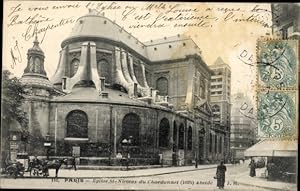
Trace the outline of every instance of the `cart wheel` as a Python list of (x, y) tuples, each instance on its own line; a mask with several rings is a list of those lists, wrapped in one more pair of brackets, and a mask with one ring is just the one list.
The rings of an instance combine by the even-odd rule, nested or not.
[(16, 169), (12, 167), (8, 167), (6, 171), (6, 174), (10, 177), (15, 177), (16, 175)]

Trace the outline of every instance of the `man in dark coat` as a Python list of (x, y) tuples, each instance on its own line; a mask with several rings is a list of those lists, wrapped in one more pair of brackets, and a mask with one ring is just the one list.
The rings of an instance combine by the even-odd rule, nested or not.
[(76, 160), (75, 156), (72, 156), (72, 167), (74, 167), (75, 172), (77, 170), (76, 165)]
[(252, 177), (256, 176), (256, 170), (255, 172), (256, 165), (253, 159), (252, 159), (249, 165), (250, 167), (250, 176)]
[(32, 161), (33, 167), (39, 168), (41, 164), (41, 162), (37, 157), (37, 155), (35, 155), (33, 160)]
[(225, 165), (224, 164), (222, 160), (220, 164), (220, 165), (217, 166), (216, 179), (217, 177), (217, 185), (220, 189), (224, 189), (225, 178), (225, 174), (226, 170), (227, 170)]

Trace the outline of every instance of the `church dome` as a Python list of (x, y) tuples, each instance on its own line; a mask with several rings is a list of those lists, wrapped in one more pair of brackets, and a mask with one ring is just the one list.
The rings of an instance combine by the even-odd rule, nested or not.
[(71, 33), (68, 38), (67, 38), (62, 42), (61, 47), (63, 48), (67, 45), (75, 41), (79, 41), (83, 39), (89, 38), (98, 39), (103, 39), (108, 40), (127, 45), (129, 47), (145, 57), (147, 56), (145, 45), (130, 33), (129, 33), (113, 21), (102, 15), (99, 15), (91, 11), (90, 13), (79, 18), (78, 19)]

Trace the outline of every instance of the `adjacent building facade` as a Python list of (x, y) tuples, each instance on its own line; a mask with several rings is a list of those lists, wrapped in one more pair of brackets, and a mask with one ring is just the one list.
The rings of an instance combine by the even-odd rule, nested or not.
[(288, 39), (294, 38), (299, 39), (300, 33), (300, 7), (298, 4), (294, 3), (273, 3), (272, 5), (271, 3), (272, 17), (272, 21), (273, 25), (272, 30), (273, 35), (285, 39), (290, 38)]
[(230, 139), (230, 122), (231, 100), (230, 101), (231, 93), (231, 70), (230, 66), (223, 61), (219, 56), (214, 64), (210, 66), (213, 73), (211, 77), (211, 90), (210, 94), (211, 98), (211, 103), (215, 128), (215, 132), (210, 136), (214, 137), (214, 141), (218, 144), (220, 144), (219, 148), (215, 148), (219, 153), (219, 157), (223, 157), (227, 160), (229, 157), (228, 153), (230, 149), (229, 147)]
[(253, 105), (250, 99), (242, 93), (237, 93), (232, 96), (231, 120), (230, 146), (231, 150), (231, 161), (236, 161), (244, 159), (244, 151), (253, 145), (257, 142), (256, 137), (256, 119), (252, 117), (256, 115), (253, 114), (254, 110)]
[[(32, 48), (28, 50), (28, 63), (21, 80), (27, 87), (30, 93), (25, 97), (24, 110), (28, 113), (30, 138), (27, 148), (30, 155), (49, 155), (53, 157), (66, 157), (74, 155), (80, 158), (80, 164), (102, 164), (114, 165), (119, 157), (130, 156), (132, 165), (161, 163), (171, 165), (188, 165), (196, 161), (200, 163), (214, 163), (224, 159), (229, 153), (228, 144), (228, 136), (227, 117), (222, 117), (220, 123), (216, 127), (213, 118), (213, 112), (210, 105), (210, 99), (214, 99), (215, 105), (220, 105), (223, 111), (223, 105), (210, 95), (210, 85), (213, 72), (203, 60), (199, 48), (192, 39), (181, 35), (149, 41), (143, 43), (108, 18), (91, 12), (87, 15), (80, 17), (74, 27), (70, 36), (61, 43), (60, 59), (55, 74), (49, 79), (44, 68), (44, 62), (45, 56), (36, 39)], [(46, 152), (44, 145), (45, 140), (52, 142), (50, 152)], [(226, 106), (227, 113), (231, 107)], [(226, 76), (230, 75), (226, 69)], [(226, 103), (230, 101), (225, 99)]]

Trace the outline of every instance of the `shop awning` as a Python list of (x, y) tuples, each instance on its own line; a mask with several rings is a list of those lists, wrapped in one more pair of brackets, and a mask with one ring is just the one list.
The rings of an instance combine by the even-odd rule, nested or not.
[(262, 140), (245, 151), (244, 154), (247, 157), (253, 157), (260, 156), (265, 157), (269, 156), (282, 157), (296, 157), (297, 155), (297, 145), (298, 145), (297, 141), (289, 140)]

